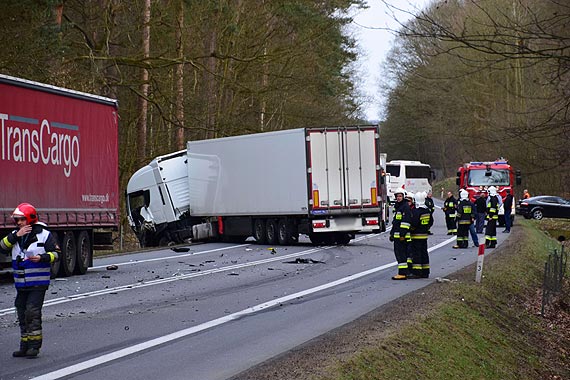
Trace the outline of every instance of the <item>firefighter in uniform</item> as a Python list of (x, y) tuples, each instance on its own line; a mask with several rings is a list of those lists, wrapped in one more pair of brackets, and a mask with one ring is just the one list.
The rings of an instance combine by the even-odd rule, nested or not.
[(414, 194), (410, 191), (406, 191), (405, 198), (407, 201), (410, 208), (410, 232), (406, 236), (407, 248), (406, 246), (407, 255), (408, 273), (411, 273), (413, 264), (412, 257), (411, 231), (411, 219), (413, 215), (415, 207), (414, 200)]
[[(425, 200), (425, 204), (430, 211), (433, 220), (433, 213), (435, 209), (435, 205), (433, 200), (432, 197), (432, 190), (429, 190), (426, 196)], [(430, 231), (428, 231), (429, 236), (434, 234)]]
[(394, 207), (392, 226), (390, 234), (390, 239), (394, 244), (394, 251), (396, 259), (398, 263), (398, 274), (392, 277), (393, 280), (406, 280), (408, 275), (407, 250), (407, 246), (408, 242), (411, 238), (410, 231), (411, 211), (407, 201), (404, 199), (405, 195), (405, 191), (401, 188), (394, 193), (396, 200)]
[(456, 245), (452, 248), (468, 248), (469, 236), (468, 238), (470, 227), (473, 222), (475, 207), (469, 199), (469, 195), (466, 190), (462, 189), (460, 192), (460, 200), (457, 206), (457, 217), (458, 225), (457, 240)]
[(447, 193), (448, 196), (444, 202), (443, 210), (445, 214), (446, 219), (446, 223), (448, 231), (447, 235), (453, 235), (457, 234), (456, 213), (457, 201), (453, 195), (451, 191)]
[(495, 248), (497, 243), (496, 232), (496, 227), (498, 219), (498, 212), (502, 202), (500, 195), (498, 195), (495, 187), (492, 186), (488, 188), (489, 195), (487, 199), (487, 223), (485, 231), (485, 244), (487, 248)]
[(411, 243), (410, 243), (412, 255), (412, 271), (408, 278), (428, 278), (430, 273), (429, 259), (427, 242), (430, 228), (433, 224), (433, 216), (425, 202), (426, 198), (426, 192), (419, 192), (415, 194), (415, 207), (412, 212), (411, 227)]
[(13, 357), (37, 357), (42, 343), (42, 325), (41, 314), (45, 295), (50, 283), (51, 263), (58, 259), (59, 247), (55, 237), (47, 230), (45, 224), (39, 222), (36, 210), (31, 204), (21, 203), (14, 211), (12, 215), (18, 227), (0, 240), (0, 251), (7, 254), (11, 252), (14, 281), (17, 293), (15, 303), (21, 335), (19, 350), (13, 352)]

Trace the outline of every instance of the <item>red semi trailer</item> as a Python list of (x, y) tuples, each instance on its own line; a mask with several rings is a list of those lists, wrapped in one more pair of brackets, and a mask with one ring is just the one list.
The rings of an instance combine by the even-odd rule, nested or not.
[[(57, 234), (62, 249), (60, 259), (51, 270), (53, 275), (69, 276), (73, 274), (84, 274), (93, 261), (93, 250), (99, 248), (109, 249), (112, 244), (112, 231), (117, 230), (119, 223), (118, 144), (118, 104), (116, 100), (12, 77), (0, 74), (0, 184), (0, 239), (16, 226), (10, 214), (19, 203), (28, 202), (37, 208), (39, 220), (47, 224), (51, 231)], [(10, 268), (12, 259), (0, 254), (0, 269)]]

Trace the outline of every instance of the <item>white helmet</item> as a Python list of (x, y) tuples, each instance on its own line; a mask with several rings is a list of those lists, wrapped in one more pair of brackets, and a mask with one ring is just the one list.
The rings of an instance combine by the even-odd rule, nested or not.
[(419, 192), (415, 194), (414, 199), (417, 207), (420, 207), (425, 206), (426, 193), (424, 192)]
[(488, 189), (489, 194), (490, 196), (494, 196), (497, 195), (497, 191), (496, 187), (492, 186), (491, 185)]
[(405, 192), (404, 188), (401, 187), (399, 188), (395, 191), (394, 192), (394, 196), (398, 194), (402, 194), (405, 198), (406, 194), (406, 190)]
[(409, 200), (414, 201), (414, 193), (413, 193), (409, 191), (404, 195), (405, 198)]
[(468, 199), (469, 195), (469, 194), (465, 189), (461, 189), (459, 193), (460, 197), (460, 199)]

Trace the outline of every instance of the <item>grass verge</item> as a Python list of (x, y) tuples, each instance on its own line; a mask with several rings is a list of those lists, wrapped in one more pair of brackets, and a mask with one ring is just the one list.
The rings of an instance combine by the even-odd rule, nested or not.
[(474, 270), (468, 270), (458, 274), (451, 283), (437, 284), (440, 294), (436, 303), (400, 321), (398, 328), (336, 366), (320, 379), (333, 380), (377, 379), (553, 379), (570, 379), (570, 316), (568, 278), (563, 293), (547, 315), (540, 316), (540, 301), (544, 264), (551, 249), (560, 245), (538, 229), (533, 221), (520, 221), (517, 226), (516, 236), (511, 236), (499, 253), (486, 257), (483, 281), (479, 284), (474, 282)]

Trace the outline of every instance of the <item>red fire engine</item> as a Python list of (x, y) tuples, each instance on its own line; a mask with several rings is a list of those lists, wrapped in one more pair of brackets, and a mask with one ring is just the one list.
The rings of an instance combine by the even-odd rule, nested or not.
[[(509, 189), (514, 198), (515, 193), (514, 185), (521, 185), (521, 174), (520, 170), (514, 170), (507, 160), (501, 159), (491, 162), (474, 162), (466, 163), (458, 169), (456, 182), (460, 189), (464, 189), (468, 191), (471, 202), (484, 190), (491, 186), (495, 186), (503, 201), (506, 197), (506, 190)], [(499, 211), (499, 225), (504, 225), (504, 210), (502, 206)], [(516, 201), (513, 198), (512, 219), (514, 219)]]

